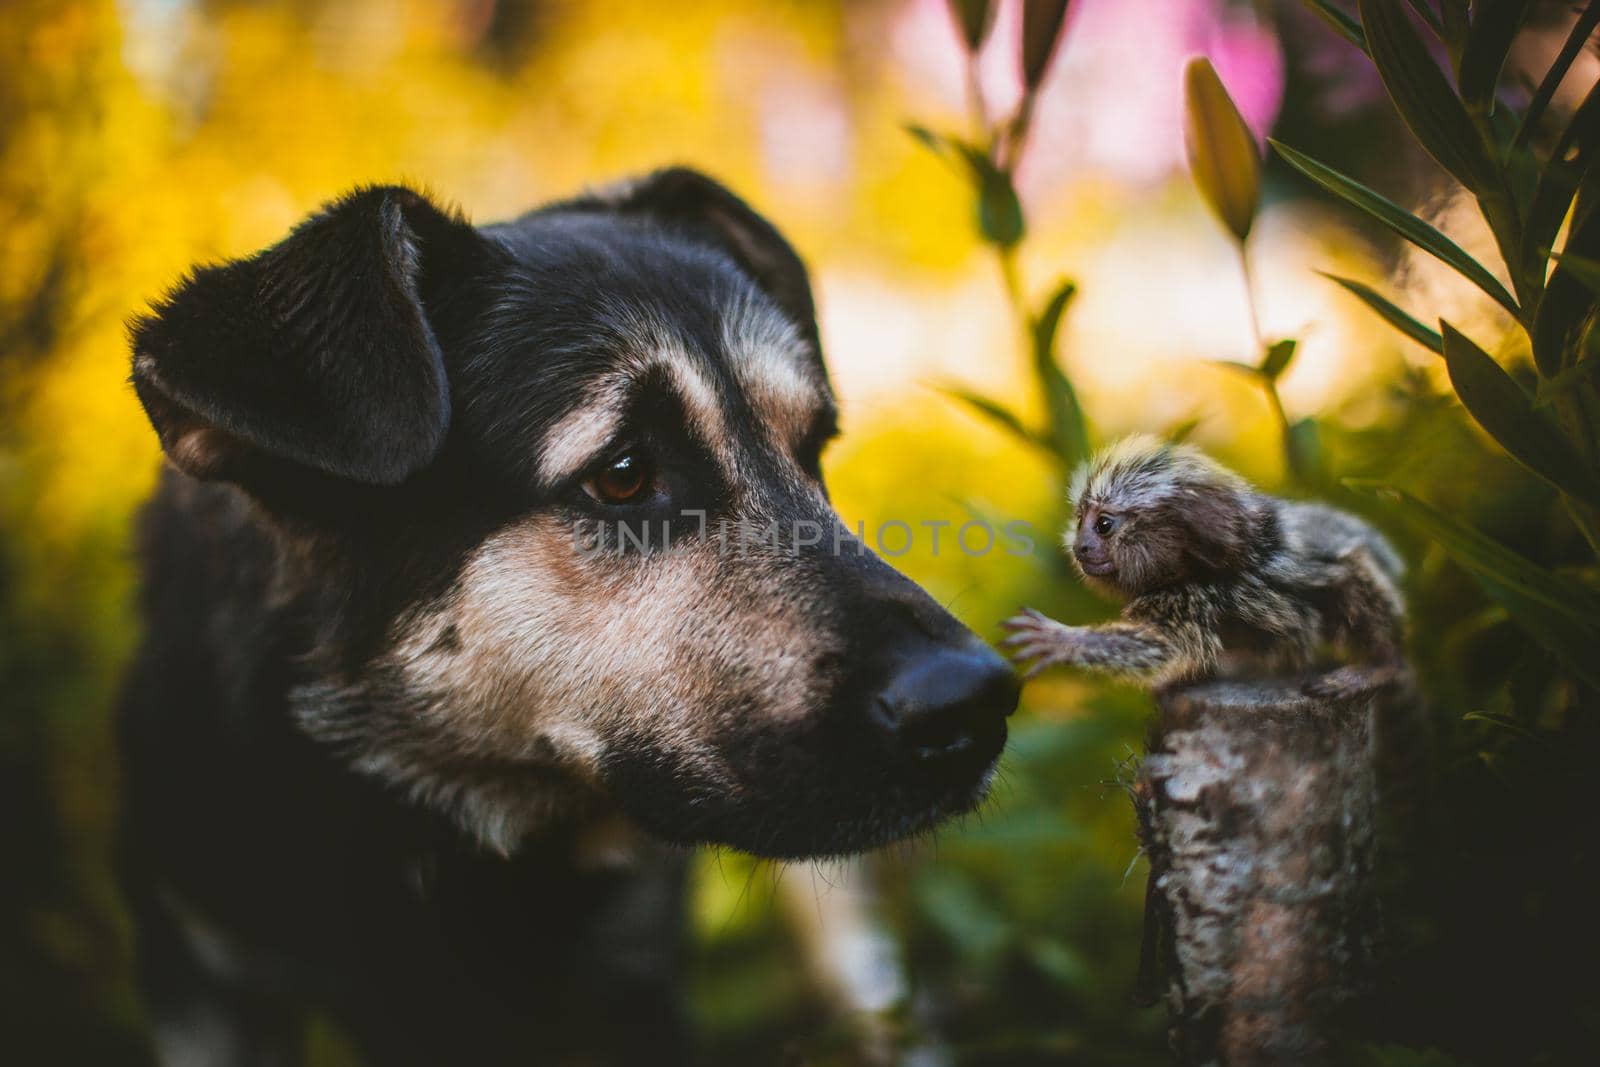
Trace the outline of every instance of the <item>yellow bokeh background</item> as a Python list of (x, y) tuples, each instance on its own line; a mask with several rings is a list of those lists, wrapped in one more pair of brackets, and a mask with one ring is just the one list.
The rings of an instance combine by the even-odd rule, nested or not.
[[(962, 128), (945, 85), (919, 84), (883, 43), (915, 5), (558, 3), (532, 7), (533, 26), (513, 56), (485, 55), (487, 3), (339, 1), (331, 4), (23, 4), (6, 14), (10, 74), (25, 105), (8, 132), (3, 287), (18, 299), (60, 253), (77, 266), (69, 326), (40, 369), (21, 417), (40, 491), (27, 516), (52, 541), (71, 543), (88, 528), (119, 523), (148, 488), (157, 461), (153, 442), (125, 384), (124, 321), (196, 263), (246, 254), (273, 241), (316, 205), (359, 182), (410, 181), (485, 221), (506, 217), (591, 183), (678, 161), (718, 175), (775, 220), (813, 267), (825, 341), (849, 432), (829, 467), (843, 511), (870, 523), (911, 502), (907, 520), (974, 493), (1010, 514), (1035, 515), (1048, 482), (1037, 458), (974, 421), (930, 388), (957, 379), (1026, 407), (1023, 359), (1009, 327), (998, 278), (975, 236), (965, 184), (902, 132), (907, 119)], [(1063, 274), (1077, 277), (1082, 293), (1064, 331), (1064, 361), (1097, 421), (1110, 432), (1200, 419), (1199, 436), (1253, 455), (1251, 436), (1273, 432), (1266, 408), (1248, 385), (1199, 361), (1250, 356), (1249, 324), (1233, 250), (1181, 174), (1132, 189), (1090, 170), (1029, 199), (1035, 222), (1023, 263), (1038, 292)], [(1255, 240), (1263, 323), (1270, 333), (1301, 333), (1303, 350), (1283, 387), (1291, 406), (1315, 410), (1356, 392), (1395, 347), (1381, 327), (1310, 271), (1315, 267), (1371, 276), (1373, 257), (1360, 241), (1323, 220), (1289, 212), (1265, 217)], [(913, 553), (904, 565), (937, 585), (941, 568)]]
[[(779, 225), (811, 267), (845, 432), (825, 461), (833, 496), (848, 523), (964, 521), (975, 514), (1034, 523), (1037, 552), (1025, 560), (933, 550), (926, 536), (894, 561), (987, 638), (1019, 603), (1049, 601), (1065, 570), (1054, 547), (1061, 474), (1044, 455), (978, 419), (939, 390), (957, 381), (1037, 417), (1039, 406), (993, 260), (977, 236), (967, 184), (904, 132), (909, 120), (961, 132), (971, 123), (943, 3), (914, 0), (661, 3), (657, 0), (228, 2), (11, 0), (0, 12), (0, 406), (0, 511), (14, 625), (73, 633), (72, 664), (54, 674), (43, 745), (69, 856), (97, 914), (118, 915), (107, 859), (115, 769), (107, 722), (118, 670), (136, 639), (128, 530), (160, 464), (157, 446), (128, 385), (125, 323), (197, 263), (244, 255), (275, 241), (304, 215), (357, 183), (405, 181), (490, 222), (598, 182), (681, 162), (721, 178)], [(1176, 143), (1152, 147), (1165, 164), (1135, 180), (1045, 137), (1038, 168), (1022, 188), (1031, 226), (1020, 264), (1034, 300), (1070, 275), (1081, 287), (1062, 332), (1060, 356), (1100, 437), (1197, 421), (1195, 437), (1269, 485), (1281, 478), (1278, 427), (1258, 388), (1210, 361), (1256, 358), (1237, 251), (1190, 187)], [(1313, 269), (1376, 280), (1384, 271), (1375, 251), (1334, 215), (1293, 202), (1269, 202), (1252, 238), (1262, 327), (1271, 336), (1298, 336), (1302, 347), (1281, 389), (1292, 413), (1345, 409), (1359, 422), (1363, 395), (1411, 358), (1385, 328)], [(735, 937), (770, 900), (737, 858), (703, 864), (698, 918), (704, 938)], [(1091, 687), (1070, 678), (1033, 689), (1031, 713), (1069, 725), (1089, 712)], [(1116, 870), (1131, 860), (1129, 815), (1116, 796), (1077, 847), (1102, 851)], [(43, 907), (31, 922), (68, 959), (92, 953), (71, 909)], [(1104, 893), (1125, 917), (1138, 914), (1137, 891), (1110, 879)], [(1075, 75), (1084, 108), (1104, 106), (1087, 60)], [(1096, 43), (1068, 36), (1062, 63)], [(120, 978), (109, 979), (121, 1011), (133, 1013)]]

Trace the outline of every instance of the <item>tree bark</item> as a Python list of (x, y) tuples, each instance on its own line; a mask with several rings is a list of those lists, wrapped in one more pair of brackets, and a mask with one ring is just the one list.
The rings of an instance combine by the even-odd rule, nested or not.
[(1415, 702), (1409, 679), (1346, 667), (1338, 697), (1308, 697), (1302, 680), (1214, 681), (1166, 690), (1159, 696), (1160, 718), (1135, 788), (1141, 837), (1150, 861), (1146, 946), (1164, 966), (1173, 1047), (1182, 1063), (1244, 1065), (1322, 1062), (1328, 1060), (1340, 1013), (1368, 987), (1379, 939), (1380, 769), (1397, 721), (1411, 718)]

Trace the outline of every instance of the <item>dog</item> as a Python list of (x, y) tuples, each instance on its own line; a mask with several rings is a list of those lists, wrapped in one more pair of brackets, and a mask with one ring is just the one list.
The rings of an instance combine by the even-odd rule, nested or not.
[(145, 637), (129, 674), (119, 720), (125, 799), (120, 868), (139, 939), (139, 975), (160, 1061), (169, 1064), (291, 1064), (301, 1057), (308, 1019), (328, 1020), (374, 1064), (679, 1062), (691, 1045), (679, 999), (686, 845), (715, 844), (781, 858), (847, 855), (918, 834), (984, 798), (1019, 691), (1010, 666), (915, 585), (868, 551), (831, 508), (819, 460), (838, 423), (805, 266), (779, 232), (722, 184), (678, 167), (545, 206), (508, 223), (479, 227), (408, 187), (363, 187), (326, 206), (257, 256), (197, 269), (131, 326), (132, 385), (168, 462), (140, 521)]

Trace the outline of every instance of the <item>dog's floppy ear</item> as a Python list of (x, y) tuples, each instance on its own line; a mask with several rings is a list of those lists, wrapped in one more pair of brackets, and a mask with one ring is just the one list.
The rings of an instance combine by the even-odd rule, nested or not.
[(684, 167), (672, 167), (598, 191), (567, 206), (579, 208), (603, 208), (623, 214), (646, 215), (729, 254), (815, 344), (816, 338), (815, 305), (805, 264), (776, 228), (726, 187), (703, 173)]
[(398, 186), (358, 190), (306, 219), (285, 240), (251, 258), (199, 269), (132, 327), (132, 382), (169, 458), (178, 468), (196, 477), (247, 482), (257, 471), (304, 468), (365, 484), (395, 485), (433, 460), (450, 424), (450, 396), (441, 353), (419, 293), (419, 278), (431, 244), (477, 239), (467, 222), (444, 214), (421, 195)]

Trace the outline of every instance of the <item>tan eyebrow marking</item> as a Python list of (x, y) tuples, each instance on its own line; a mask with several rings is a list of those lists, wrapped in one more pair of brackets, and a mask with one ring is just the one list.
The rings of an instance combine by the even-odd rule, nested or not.
[(809, 363), (809, 355), (797, 328), (779, 313), (745, 298), (729, 311), (723, 322), (723, 341), (736, 375), (748, 397), (783, 445), (796, 446), (809, 434), (828, 405), (825, 391)]
[(599, 459), (603, 450), (616, 434), (638, 383), (654, 368), (664, 371), (673, 388), (704, 439), (714, 444), (722, 439), (726, 423), (714, 387), (706, 374), (675, 344), (626, 364), (621, 370), (598, 383), (594, 400), (566, 414), (547, 432), (543, 440), (538, 463), (538, 478), (548, 487), (571, 477)]
[(627, 397), (626, 389), (611, 391), (617, 395), (606, 395), (594, 403), (573, 410), (559, 420), (546, 434), (538, 461), (538, 476), (545, 485), (554, 485), (576, 474), (596, 458), (615, 433), (621, 421)]

